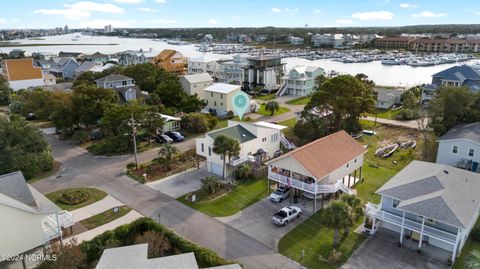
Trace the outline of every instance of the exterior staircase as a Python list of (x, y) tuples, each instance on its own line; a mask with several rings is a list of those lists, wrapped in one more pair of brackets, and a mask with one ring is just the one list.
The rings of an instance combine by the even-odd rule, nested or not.
[(291, 150), (295, 149), (296, 147), (296, 145), (289, 141), (286, 137), (282, 135), (280, 138), (280, 141), (281, 143), (286, 149)]
[(285, 83), (284, 83), (277, 92), (276, 94), (279, 98), (280, 97), (284, 95), (287, 88), (286, 86), (288, 85)]

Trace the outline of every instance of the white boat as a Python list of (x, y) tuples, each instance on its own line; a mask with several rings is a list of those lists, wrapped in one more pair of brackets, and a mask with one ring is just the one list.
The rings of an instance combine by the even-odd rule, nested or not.
[(375, 155), (379, 157), (386, 158), (390, 157), (397, 149), (400, 146), (396, 143), (395, 143), (382, 148), (380, 148), (375, 151)]
[(381, 64), (386, 65), (401, 65), (404, 63), (401, 60), (397, 59), (385, 59), (381, 61)]
[(405, 148), (415, 148), (416, 146), (416, 141), (414, 140), (409, 140), (411, 141), (406, 141), (401, 143), (400, 146), (400, 147)]

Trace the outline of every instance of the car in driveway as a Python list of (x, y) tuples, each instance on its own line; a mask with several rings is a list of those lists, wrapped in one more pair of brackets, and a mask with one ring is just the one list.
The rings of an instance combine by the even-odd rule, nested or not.
[(285, 186), (277, 188), (273, 193), (270, 194), (270, 201), (278, 203), (282, 202), (285, 199), (290, 196), (290, 188), (286, 186)]
[(159, 143), (163, 144), (164, 143), (173, 143), (173, 139), (166, 135), (162, 134), (161, 135), (157, 135), (155, 138), (155, 140)]
[(285, 226), (291, 221), (295, 219), (300, 217), (302, 213), (302, 211), (299, 207), (293, 206), (286, 206), (288, 207), (284, 207), (272, 217), (272, 222), (277, 225), (281, 225)]
[(184, 141), (185, 137), (181, 134), (178, 132), (175, 131), (171, 132), (165, 132), (164, 134), (171, 138), (174, 142), (180, 142)]

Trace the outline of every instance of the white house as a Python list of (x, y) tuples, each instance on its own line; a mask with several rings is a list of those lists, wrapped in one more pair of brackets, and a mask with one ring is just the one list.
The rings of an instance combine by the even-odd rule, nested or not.
[(213, 83), (213, 78), (207, 73), (197, 73), (199, 74), (194, 74), (182, 76), (180, 79), (180, 85), (181, 83), (183, 89), (187, 94), (192, 95), (197, 94), (197, 95), (200, 99), (204, 99), (205, 98), (205, 94), (204, 89), (207, 87), (211, 86)]
[(286, 128), (285, 126), (264, 122), (248, 123), (244, 122), (228, 121), (228, 127), (206, 133), (204, 137), (196, 139), (196, 152), (207, 159), (207, 170), (218, 175), (222, 175), (223, 169), (223, 160), (221, 156), (214, 153), (213, 148), (215, 138), (221, 135), (224, 135), (238, 140), (240, 144), (240, 154), (227, 165), (226, 171), (226, 175), (230, 175), (234, 169), (243, 163), (250, 162), (254, 162), (261, 164), (275, 156), (280, 149), (281, 140), (283, 136), (282, 130)]
[(316, 210), (316, 202), (318, 195), (327, 195), (341, 191), (345, 193), (352, 193), (351, 187), (362, 177), (362, 171), (364, 154), (368, 151), (364, 147), (343, 130), (316, 140), (296, 149), (268, 162), (268, 179), (291, 187), (300, 192), (305, 196), (314, 198), (314, 213)]
[(215, 68), (215, 66), (216, 58), (207, 55), (203, 55), (203, 56), (195, 58), (192, 58), (188, 59), (188, 73), (189, 75), (194, 74), (209, 73), (207, 74), (213, 75)]
[(403, 169), (380, 188), (376, 193), (381, 195), (381, 203), (377, 205), (369, 202), (366, 206), (366, 217), (363, 227), (364, 231), (374, 234), (380, 226), (398, 233), (401, 246), (408, 240), (413, 240), (420, 250), (427, 242), (430, 247), (434, 246), (452, 253), (450, 260), (454, 261), (463, 247), (469, 234), (477, 220), (480, 210), (480, 174), (475, 173), (446, 165), (419, 161), (413, 161)]
[[(146, 269), (199, 269), (194, 253), (187, 253), (148, 259), (148, 244), (137, 244), (128, 246), (105, 249), (102, 254), (102, 255), (95, 268), (98, 269)], [(241, 269), (241, 266), (237, 264), (232, 264), (228, 265), (211, 267), (208, 269)]]
[(10, 255), (18, 255), (40, 246), (48, 244), (51, 240), (62, 237), (62, 228), (71, 227), (74, 223), (72, 214), (59, 208), (52, 202), (26, 182), (21, 171), (0, 176), (0, 213), (1, 217), (0, 226), (0, 254), (0, 262), (6, 259)]
[(314, 91), (316, 85), (315, 82), (315, 78), (326, 73), (324, 71), (322, 68), (313, 66), (296, 66), (290, 70), (286, 76), (282, 77), (282, 87), (279, 91), (277, 95), (281, 96), (287, 94), (297, 96), (306, 96), (310, 94)]
[(236, 114), (233, 108), (232, 97), (237, 93), (241, 91), (241, 87), (238, 85), (234, 85), (222, 83), (215, 83), (210, 86), (206, 87), (204, 90), (205, 93), (204, 98), (207, 103), (205, 110), (209, 111), (209, 112), (218, 116), (222, 116), (226, 115), (231, 110), (236, 116)]
[(394, 104), (399, 104), (400, 102), (400, 98), (405, 89), (400, 88), (396, 88), (392, 89), (387, 88), (375, 87), (374, 90), (376, 92), (377, 98), (376, 107), (382, 109), (387, 109), (391, 108)]
[(477, 123), (461, 124), (456, 126), (443, 135), (438, 140), (438, 149), (436, 163), (445, 164), (469, 170), (475, 172), (480, 173), (480, 122), (475, 122)]

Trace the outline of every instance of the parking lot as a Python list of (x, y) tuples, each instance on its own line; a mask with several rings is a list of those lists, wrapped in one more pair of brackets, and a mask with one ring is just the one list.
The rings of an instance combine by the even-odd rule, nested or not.
[[(298, 203), (290, 203), (290, 198), (280, 203), (271, 202), (268, 196), (260, 201), (232, 216), (217, 218), (221, 221), (269, 246), (276, 250), (278, 241), (288, 232), (307, 218), (312, 215), (313, 207), (313, 200), (299, 198)], [(299, 207), (302, 211), (302, 215), (299, 219), (295, 219), (286, 226), (277, 226), (272, 223), (272, 216), (276, 213), (283, 207), (290, 205)], [(317, 210), (320, 209), (320, 200), (317, 200)]]

